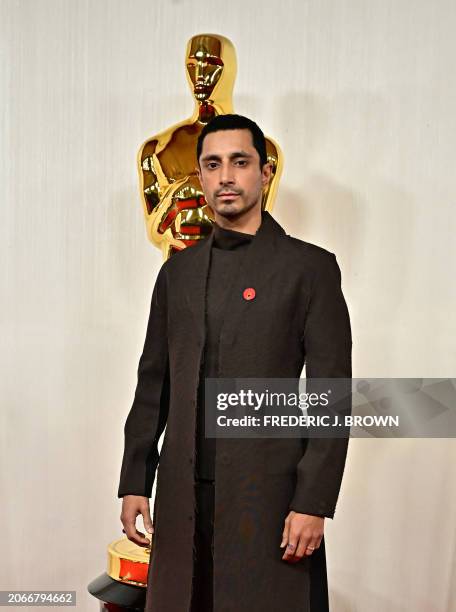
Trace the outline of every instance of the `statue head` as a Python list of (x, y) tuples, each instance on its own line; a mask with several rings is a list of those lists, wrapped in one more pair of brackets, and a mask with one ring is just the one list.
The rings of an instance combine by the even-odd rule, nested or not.
[(209, 103), (215, 106), (223, 106), (226, 102), (231, 103), (231, 98), (236, 72), (236, 56), (234, 47), (230, 40), (218, 34), (199, 34), (192, 37), (187, 44), (186, 55), (186, 65), (188, 80), (197, 103)]

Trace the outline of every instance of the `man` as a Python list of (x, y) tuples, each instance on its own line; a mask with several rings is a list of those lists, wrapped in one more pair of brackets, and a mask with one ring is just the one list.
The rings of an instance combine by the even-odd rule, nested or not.
[[(268, 212), (261, 210), (261, 195), (270, 178), (263, 133), (253, 121), (237, 115), (220, 115), (202, 130), (197, 146), (198, 174), (207, 201), (215, 213), (215, 228), (204, 242), (175, 254), (162, 265), (155, 284), (145, 342), (138, 369), (138, 382), (133, 404), (125, 425), (125, 448), (118, 495), (123, 498), (121, 519), (128, 538), (143, 546), (149, 542), (135, 527), (135, 518), (141, 513), (146, 528), (153, 536), (146, 606), (146, 612), (248, 612), (274, 612), (288, 609), (297, 612), (327, 612), (328, 604), (324, 542), (324, 517), (333, 517), (343, 474), (347, 449), (347, 439), (292, 438), (282, 439), (205, 439), (202, 430), (202, 384), (206, 376), (233, 378), (299, 378), (305, 362), (307, 378), (351, 377), (351, 335), (349, 315), (341, 289), (341, 275), (335, 256), (322, 248), (290, 237)], [(149, 499), (157, 465), (158, 473), (153, 526), (149, 514)], [(156, 445), (167, 424), (160, 458)]]

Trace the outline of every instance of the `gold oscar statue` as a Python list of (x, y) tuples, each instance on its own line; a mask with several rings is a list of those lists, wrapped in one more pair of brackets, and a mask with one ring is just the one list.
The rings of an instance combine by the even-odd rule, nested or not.
[[(196, 103), (193, 116), (148, 139), (141, 147), (138, 154), (140, 185), (148, 238), (161, 249), (165, 260), (177, 251), (193, 245), (210, 233), (214, 217), (211, 209), (207, 204), (195, 171), (197, 165), (196, 152), (197, 139), (204, 126), (216, 115), (233, 113), (232, 94), (236, 73), (236, 56), (234, 47), (230, 40), (218, 34), (197, 34), (189, 40), (186, 50), (186, 75)], [(266, 138), (268, 161), (272, 167), (272, 179), (263, 192), (262, 208), (271, 212), (281, 173), (283, 162), (283, 155), (278, 145), (270, 138)]]

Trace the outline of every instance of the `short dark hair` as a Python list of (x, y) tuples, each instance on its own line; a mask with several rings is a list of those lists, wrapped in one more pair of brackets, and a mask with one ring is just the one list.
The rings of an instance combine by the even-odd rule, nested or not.
[(251, 132), (253, 144), (259, 155), (260, 159), (260, 169), (267, 161), (266, 140), (263, 132), (257, 124), (252, 120), (244, 116), (236, 114), (217, 115), (208, 123), (204, 126), (198, 138), (196, 155), (198, 163), (202, 150), (204, 138), (211, 133), (222, 130), (228, 130), (247, 129)]

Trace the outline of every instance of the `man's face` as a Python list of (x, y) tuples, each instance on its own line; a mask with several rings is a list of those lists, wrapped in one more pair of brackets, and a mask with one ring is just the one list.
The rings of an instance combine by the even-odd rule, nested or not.
[(233, 130), (222, 130), (208, 134), (204, 139), (202, 150), (199, 161), (200, 168), (197, 172), (208, 204), (217, 215), (229, 218), (236, 217), (257, 205), (261, 207), (261, 199), (263, 187), (267, 185), (270, 179), (271, 171), (270, 165), (266, 164), (260, 169), (260, 156), (253, 145), (251, 132), (247, 129), (237, 129)]

